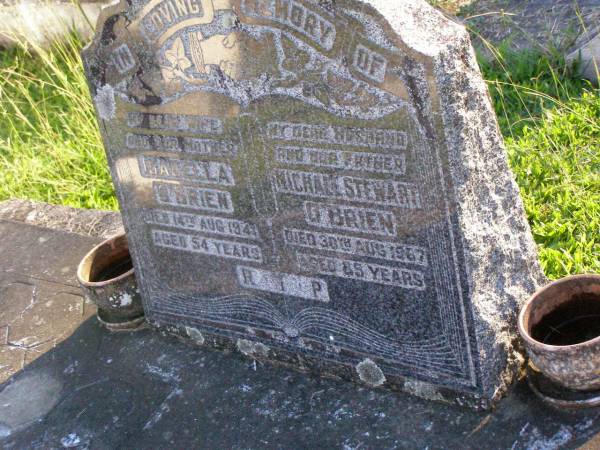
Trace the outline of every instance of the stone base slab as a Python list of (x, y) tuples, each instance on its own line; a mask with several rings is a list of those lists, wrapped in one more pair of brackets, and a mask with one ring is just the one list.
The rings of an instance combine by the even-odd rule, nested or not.
[[(0, 446), (7, 448), (226, 448), (236, 449), (305, 448), (484, 448), (513, 449), (590, 447), (600, 429), (600, 409), (567, 413), (547, 407), (531, 393), (524, 382), (519, 382), (494, 412), (479, 413), (456, 406), (422, 400), (406, 394), (358, 387), (350, 383), (318, 378), (247, 359), (240, 351), (218, 352), (149, 330), (111, 333), (99, 325), (91, 305), (84, 305), (74, 279), (76, 263), (99, 239), (0, 219), (0, 303), (0, 364), (9, 380), (0, 385)], [(3, 339), (7, 323), (19, 331), (11, 332)], [(16, 340), (29, 349), (15, 348)]]

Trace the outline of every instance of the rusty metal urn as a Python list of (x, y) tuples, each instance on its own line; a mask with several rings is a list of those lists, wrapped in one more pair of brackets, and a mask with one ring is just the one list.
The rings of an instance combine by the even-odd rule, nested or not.
[(600, 391), (600, 275), (575, 275), (556, 281), (546, 286), (534, 294), (523, 307), (519, 317), (518, 326), (532, 364), (543, 375), (555, 383), (573, 391)]
[(101, 323), (111, 330), (129, 329), (136, 328), (144, 321), (144, 311), (131, 259), (126, 234), (120, 234), (108, 239), (94, 248), (83, 258), (78, 267), (77, 276), (86, 298), (96, 304), (98, 309), (97, 316)]

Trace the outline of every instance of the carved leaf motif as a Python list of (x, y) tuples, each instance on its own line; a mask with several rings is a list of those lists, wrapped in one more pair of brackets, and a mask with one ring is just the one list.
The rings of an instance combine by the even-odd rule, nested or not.
[(355, 85), (353, 81), (349, 80), (337, 75), (333, 72), (329, 72), (327, 76), (328, 82), (329, 85), (334, 86), (336, 91), (345, 95), (351, 94), (354, 89), (355, 89)]
[(331, 102), (331, 98), (326, 85), (322, 84), (320, 85), (315, 86), (314, 93), (314, 97), (318, 99), (321, 103), (327, 106), (330, 106)]
[(297, 47), (293, 42), (286, 38), (282, 38), (281, 42), (283, 47), (286, 58), (283, 63), (283, 68), (292, 72), (299, 72), (303, 70), (310, 61), (310, 55)]
[(166, 82), (171, 82), (175, 80), (176, 79), (176, 75), (174, 69), (171, 67), (165, 66), (161, 66), (161, 70), (163, 78)]
[(165, 56), (167, 60), (170, 64), (173, 69), (178, 69), (183, 71), (192, 66), (191, 62), (186, 56), (183, 42), (181, 38), (177, 38), (174, 42), (171, 48), (165, 52)]
[(278, 80), (277, 85), (277, 87), (286, 88), (292, 88), (298, 85), (298, 80), (294, 79), (284, 79), (282, 80)]
[(203, 52), (201, 44), (203, 37), (202, 33), (198, 32), (192, 32), (189, 37), (190, 50), (193, 63), (198, 73), (206, 73), (206, 69), (205, 65)]
[(328, 107), (331, 103), (330, 92), (326, 80), (326, 73), (324, 72), (327, 68), (319, 67), (318, 69), (312, 70), (306, 70), (303, 75), (305, 81), (303, 89), (304, 96), (315, 98)]
[(354, 90), (351, 96), (347, 99), (345, 103), (353, 103), (365, 109), (371, 108), (379, 104), (383, 106), (384, 103), (379, 99), (377, 99), (374, 95), (370, 93), (362, 86), (357, 86)]
[(236, 75), (236, 67), (235, 63), (232, 62), (227, 60), (224, 60), (220, 62), (220, 66), (219, 66), (222, 72), (229, 77), (233, 79)]
[(230, 49), (234, 48), (237, 44), (237, 37), (235, 33), (229, 33), (223, 40), (223, 46), (228, 49)]

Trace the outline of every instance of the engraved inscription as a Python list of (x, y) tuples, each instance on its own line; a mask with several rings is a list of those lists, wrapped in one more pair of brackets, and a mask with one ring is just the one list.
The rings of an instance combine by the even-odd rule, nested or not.
[(137, 157), (142, 177), (170, 180), (179, 180), (200, 183), (215, 184), (225, 186), (235, 186), (231, 166), (220, 162), (180, 159), (141, 155)]
[(276, 169), (273, 178), (273, 185), (277, 192), (311, 197), (336, 199), (412, 209), (421, 209), (421, 204), (420, 196), (415, 187), (411, 184), (387, 180), (369, 179), (329, 174)]
[(164, 210), (147, 210), (145, 216), (145, 223), (150, 224), (195, 231), (212, 234), (256, 240), (260, 240), (258, 229), (256, 225), (242, 221), (231, 219)]
[(425, 280), (422, 272), (417, 271), (362, 262), (307, 254), (299, 252), (296, 254), (298, 266), (304, 270), (310, 271), (324, 275), (330, 275), (343, 278), (394, 286), (421, 291), (426, 289)]
[(223, 124), (221, 120), (217, 118), (192, 115), (172, 114), (157, 114), (141, 112), (130, 112), (127, 116), (127, 126), (134, 128), (144, 128), (152, 130), (177, 131), (210, 134), (223, 134)]
[(157, 39), (163, 34), (165, 30), (187, 19), (193, 18), (197, 16), (203, 16), (204, 13), (201, 0), (164, 0), (157, 3), (145, 16), (142, 20), (142, 27), (147, 38), (152, 41)]
[(332, 205), (309, 202), (305, 202), (304, 207), (305, 219), (308, 224), (318, 227), (329, 229), (353, 231), (368, 234), (375, 234), (385, 236), (396, 236), (397, 232), (397, 228), (395, 216), (391, 212), (343, 205)]
[(136, 61), (129, 48), (128, 44), (122, 44), (112, 51), (111, 59), (113, 64), (121, 75), (124, 74), (134, 68), (136, 64)]
[(407, 145), (407, 136), (405, 132), (397, 130), (387, 129), (343, 127), (281, 122), (270, 122), (267, 129), (269, 139), (289, 141), (311, 142), (325, 144), (333, 144), (349, 146), (360, 146), (370, 148), (376, 148), (400, 150), (406, 149)]
[(178, 137), (174, 136), (153, 135), (133, 133), (127, 133), (125, 138), (126, 146), (129, 149), (147, 151), (158, 151), (179, 152), (183, 151)]
[[(401, 387), (407, 378), (481, 394), (481, 365), (469, 357), (478, 354), (471, 331), (477, 328), (473, 320), (462, 230), (449, 165), (463, 144), (444, 140), (443, 123), (435, 118), (445, 100), (437, 98), (440, 85), (431, 55), (422, 55), (394, 29), (401, 22), (379, 3), (350, 0), (141, 0), (121, 1), (99, 19), (99, 34), (84, 53), (91, 91), (99, 112), (108, 158), (130, 240), (146, 312), (154, 325), (179, 332), (186, 326), (199, 330), (211, 345), (228, 347), (227, 339), (261, 342), (271, 349), (264, 358), (303, 363), (311, 371), (350, 377), (366, 358), (376, 362), (390, 387)], [(415, 89), (431, 94), (421, 103)]]
[(354, 68), (367, 77), (377, 82), (382, 83), (385, 79), (386, 72), (388, 63), (386, 58), (362, 45), (359, 44), (355, 51), (353, 64)]
[(234, 213), (234, 207), (230, 193), (218, 190), (198, 188), (189, 186), (168, 183), (154, 182), (153, 187), (156, 200), (159, 204), (182, 207), (199, 210), (215, 211), (219, 211), (227, 213)]
[(315, 300), (323, 302), (329, 302), (330, 300), (327, 283), (319, 279), (277, 272), (263, 270), (242, 266), (238, 266), (236, 271), (239, 284), (244, 288), (297, 297), (310, 300)]
[(263, 260), (261, 248), (255, 245), (247, 244), (215, 239), (198, 235), (193, 235), (169, 232), (158, 230), (152, 230), (152, 236), (153, 244), (157, 246), (177, 250), (202, 254), (222, 258), (261, 263)]
[(193, 137), (183, 137), (132, 133), (126, 134), (126, 146), (130, 149), (150, 151), (187, 153), (192, 154), (212, 156), (233, 157), (237, 156), (240, 147), (234, 142), (223, 140), (206, 139)]
[(406, 159), (404, 155), (393, 155), (373, 153), (357, 152), (348, 152), (337, 150), (329, 150), (316, 148), (288, 147), (276, 146), (276, 160), (282, 164), (295, 165), (305, 165), (317, 167), (334, 168), (356, 171), (362, 171), (385, 174), (405, 175), (406, 171)]
[(304, 230), (285, 228), (283, 233), (285, 244), (307, 248), (381, 259), (389, 261), (427, 266), (428, 264), (425, 250), (420, 247), (373, 240), (335, 234), (308, 231)]
[(306, 36), (326, 50), (331, 50), (335, 44), (336, 34), (336, 28), (332, 23), (309, 9), (297, 1), (291, 0), (243, 0), (242, 5), (243, 12), (248, 16), (269, 19), (285, 25)]

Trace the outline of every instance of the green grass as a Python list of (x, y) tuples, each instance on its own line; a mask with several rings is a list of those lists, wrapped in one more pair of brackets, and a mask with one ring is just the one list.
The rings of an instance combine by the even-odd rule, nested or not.
[(550, 56), (537, 52), (514, 53), (505, 48), (500, 48), (491, 63), (480, 58), (482, 70), (489, 84), (491, 94), (505, 139), (511, 165), (519, 184), (532, 230), (539, 247), (540, 259), (547, 276), (553, 279), (569, 274), (600, 271), (600, 92), (576, 76), (577, 68), (571, 68), (559, 56)]
[[(552, 279), (569, 274), (600, 271), (600, 94), (588, 83), (578, 78), (560, 58), (534, 53), (512, 53), (504, 47), (495, 51), (494, 62), (481, 62), (482, 70), (487, 80), (507, 146), (511, 164), (518, 180), (546, 274)], [(0, 200), (17, 197), (87, 208), (117, 209), (117, 205), (78, 53), (81, 44), (75, 39), (66, 45), (33, 57), (21, 48), (0, 55), (0, 172)]]
[(117, 204), (86, 83), (79, 57), (80, 43), (75, 37), (66, 45), (60, 45), (47, 52), (39, 50), (35, 56), (20, 48), (0, 53), (0, 149), (0, 200), (11, 198), (24, 198), (84, 208), (115, 209)]
[(535, 126), (524, 126), (520, 138), (507, 138), (507, 149), (522, 193), (534, 236), (539, 245), (542, 264), (547, 275), (552, 279), (568, 274), (592, 271), (600, 273), (600, 101), (597, 94), (586, 93), (577, 101), (570, 101), (553, 111), (548, 110)]

